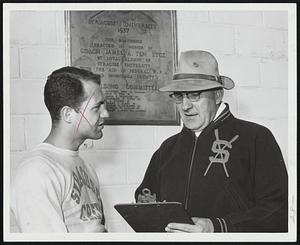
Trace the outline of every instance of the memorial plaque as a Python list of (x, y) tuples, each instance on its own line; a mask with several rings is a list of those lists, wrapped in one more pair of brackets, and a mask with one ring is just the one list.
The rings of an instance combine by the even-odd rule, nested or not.
[(175, 105), (166, 93), (159, 92), (158, 88), (164, 86), (167, 82), (172, 80), (173, 71), (177, 63), (176, 26), (176, 13), (172, 11), (66, 11), (67, 49), (68, 64), (74, 66), (86, 69), (101, 75), (102, 87), (106, 97), (106, 103), (110, 116), (107, 120), (107, 124), (116, 125), (132, 124), (147, 125), (179, 125), (179, 117)]

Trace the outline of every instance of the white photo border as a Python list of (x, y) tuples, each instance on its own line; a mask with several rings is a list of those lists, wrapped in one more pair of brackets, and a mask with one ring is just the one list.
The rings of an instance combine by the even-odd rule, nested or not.
[[(234, 4), (222, 3), (224, 4), (192, 3), (188, 4), (180, 3), (102, 3), (93, 4), (89, 3), (45, 3), (41, 4), (3, 3), (3, 65), (4, 125), (3, 145), (4, 149), (3, 174), (3, 184), (4, 192), (3, 201), (4, 205), (3, 210), (3, 229), (4, 241), (112, 241), (195, 241), (199, 242), (208, 241), (236, 241), (247, 242), (245, 241), (267, 242), (296, 241), (297, 233), (297, 137), (297, 65), (297, 41), (296, 4), (281, 4), (242, 3)], [(10, 42), (9, 38), (10, 16), (10, 11), (21, 10), (48, 11), (75, 10), (95, 10), (93, 9), (114, 10), (124, 10), (128, 9), (133, 10), (191, 10), (195, 11), (212, 10), (216, 11), (221, 10), (252, 11), (250, 10), (275, 11), (282, 10), (288, 12), (288, 121), (288, 159), (289, 189), (289, 233), (214, 233), (210, 234), (206, 233), (191, 234), (145, 233), (112, 233), (86, 234), (82, 233), (78, 234), (58, 234), (10, 233), (9, 210), (10, 190), (9, 192), (10, 174), (10, 77)]]

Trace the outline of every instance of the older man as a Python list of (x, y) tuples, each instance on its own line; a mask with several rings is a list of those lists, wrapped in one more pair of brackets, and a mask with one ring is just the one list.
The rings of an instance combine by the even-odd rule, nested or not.
[(44, 88), (44, 99), (52, 120), (52, 128), (47, 138), (27, 154), (19, 165), (14, 179), (12, 191), (12, 209), (15, 215), (18, 226), (21, 232), (97, 232), (105, 232), (104, 216), (99, 183), (95, 170), (80, 157), (78, 149), (86, 139), (101, 139), (105, 119), (108, 115), (105, 104), (105, 98), (101, 88), (100, 76), (85, 70), (73, 67), (64, 67), (53, 72), (48, 78)]
[(219, 74), (217, 61), (213, 55), (205, 51), (191, 50), (181, 54), (177, 73), (173, 77), (173, 81), (159, 90), (163, 92), (169, 92), (176, 105), (184, 125), (181, 132), (165, 140), (153, 155), (142, 182), (136, 191), (135, 197), (138, 202), (145, 200), (143, 193), (150, 191), (157, 201), (174, 201), (183, 203), (185, 208), (194, 221), (194, 225), (187, 224), (171, 223), (164, 229), (168, 232), (286, 232), (288, 223), (287, 210), (287, 172), (280, 148), (272, 134), (268, 129), (258, 124), (238, 119), (233, 116), (229, 109), (229, 105), (223, 102), (223, 89), (230, 89), (234, 88), (234, 82), (228, 77)]

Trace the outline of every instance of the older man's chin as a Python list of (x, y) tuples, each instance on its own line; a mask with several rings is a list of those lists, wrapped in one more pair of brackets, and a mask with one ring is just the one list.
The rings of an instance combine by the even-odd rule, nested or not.
[(183, 123), (185, 126), (187, 128), (195, 132), (198, 132), (205, 128), (205, 125), (199, 125), (199, 123), (192, 122), (189, 120), (185, 121), (183, 121)]

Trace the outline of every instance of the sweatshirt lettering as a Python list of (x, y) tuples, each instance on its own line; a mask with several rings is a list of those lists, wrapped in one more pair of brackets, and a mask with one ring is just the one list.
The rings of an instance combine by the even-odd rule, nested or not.
[(92, 203), (88, 204), (83, 204), (81, 208), (81, 212), (80, 219), (84, 221), (92, 220), (97, 219), (102, 219), (102, 215), (101, 206), (99, 203)]
[(93, 181), (89, 176), (84, 170), (81, 166), (76, 166), (75, 169), (76, 170), (72, 172), (72, 177), (73, 175), (74, 182), (71, 194), (71, 197), (78, 205), (80, 202), (82, 191), (82, 187), (85, 186), (93, 192), (96, 196), (99, 202), (101, 201), (99, 188), (97, 187), (96, 186)]

